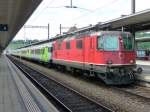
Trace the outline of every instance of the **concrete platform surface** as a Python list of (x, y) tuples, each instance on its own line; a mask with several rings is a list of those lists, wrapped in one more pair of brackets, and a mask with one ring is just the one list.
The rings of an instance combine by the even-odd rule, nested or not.
[(140, 82), (143, 86), (143, 84), (149, 87), (150, 87), (150, 61), (140, 60), (136, 60), (137, 67), (141, 67), (143, 70), (142, 74), (137, 74), (136, 77), (137, 80), (142, 81)]
[(145, 65), (150, 66), (150, 61), (149, 60), (145, 61), (147, 60), (136, 60), (136, 64), (139, 65)]
[(33, 84), (23, 75), (21, 71), (17, 69), (17, 67), (8, 60), (5, 56), (1, 56), (0, 59), (0, 112), (58, 112), (58, 110), (47, 100)]

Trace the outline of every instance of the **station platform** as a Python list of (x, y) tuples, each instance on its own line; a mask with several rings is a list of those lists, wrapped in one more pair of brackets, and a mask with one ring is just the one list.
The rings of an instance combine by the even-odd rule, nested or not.
[(136, 78), (139, 82), (139, 83), (148, 87), (150, 87), (150, 61), (140, 60), (136, 60), (137, 67), (141, 67), (143, 70), (142, 74), (138, 74), (137, 73)]
[(136, 64), (139, 65), (145, 65), (150, 66), (150, 60), (145, 61), (147, 60), (136, 60)]
[(5, 56), (1, 56), (0, 59), (0, 112), (58, 112), (58, 110), (47, 100), (45, 96), (43, 96), (41, 92), (29, 81), (15, 65)]

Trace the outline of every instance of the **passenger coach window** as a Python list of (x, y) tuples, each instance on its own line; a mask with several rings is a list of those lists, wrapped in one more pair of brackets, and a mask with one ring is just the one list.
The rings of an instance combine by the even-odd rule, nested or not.
[(49, 47), (48, 50), (50, 52), (52, 52), (53, 48), (54, 47)]
[(51, 47), (48, 47), (48, 52), (51, 52)]
[(31, 54), (34, 54), (34, 50), (31, 50)]
[(40, 54), (40, 49), (38, 49), (38, 54)]
[(70, 49), (70, 41), (66, 41), (66, 49)]
[(103, 37), (102, 36), (98, 36), (97, 39), (97, 48), (99, 49), (103, 49)]
[(82, 40), (76, 40), (76, 48), (81, 49), (82, 49)]

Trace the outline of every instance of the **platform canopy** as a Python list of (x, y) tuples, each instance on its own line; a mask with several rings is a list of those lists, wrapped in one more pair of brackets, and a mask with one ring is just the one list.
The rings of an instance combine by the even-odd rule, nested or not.
[(149, 42), (150, 41), (150, 37), (143, 37), (139, 38), (136, 38), (136, 42)]
[(16, 34), (21, 28), (25, 23), (31, 15), (33, 12), (38, 6), (41, 2), (43, 0), (0, 0), (0, 53), (6, 48), (9, 43), (13, 38)]
[(134, 14), (123, 16), (119, 18), (115, 19), (102, 23), (98, 24), (97, 26), (101, 29), (116, 30), (122, 30), (123, 27), (123, 30), (132, 32), (132, 30), (133, 28), (135, 32), (140, 31), (146, 30), (150, 30), (150, 9), (148, 9), (143, 11), (137, 12)]

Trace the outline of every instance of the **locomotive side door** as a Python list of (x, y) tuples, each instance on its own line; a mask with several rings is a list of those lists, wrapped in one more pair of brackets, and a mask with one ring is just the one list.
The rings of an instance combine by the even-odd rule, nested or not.
[(94, 39), (91, 35), (90, 37), (89, 40), (90, 38), (89, 43), (89, 48), (88, 52), (89, 50), (88, 55), (89, 55), (88, 58), (88, 63), (92, 64), (94, 61)]
[(83, 59), (85, 63), (84, 64), (84, 69), (91, 70), (91, 67), (93, 69), (94, 54), (94, 43), (93, 45), (94, 38), (90, 36), (89, 36), (85, 38), (84, 39), (84, 44), (83, 51), (84, 57), (83, 55), (84, 58)]
[(90, 76), (94, 76), (94, 58), (95, 54), (94, 49), (95, 45), (94, 47), (95, 44), (93, 43), (95, 43), (94, 38), (94, 36), (90, 36), (89, 45), (89, 60), (88, 64), (89, 62), (88, 67), (90, 72)]

